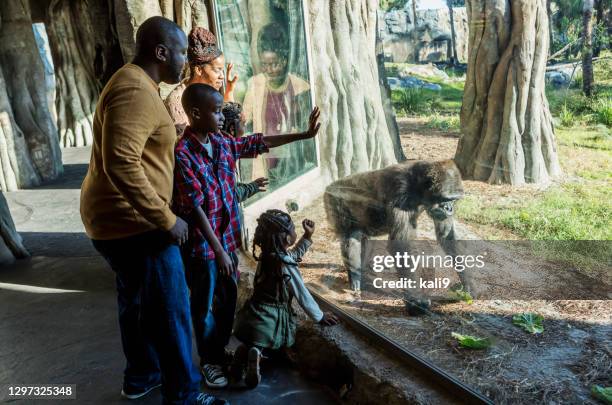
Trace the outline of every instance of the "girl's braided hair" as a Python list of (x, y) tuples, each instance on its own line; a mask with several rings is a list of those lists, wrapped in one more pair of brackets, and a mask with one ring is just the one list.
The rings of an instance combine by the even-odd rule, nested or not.
[[(253, 258), (258, 261), (273, 258), (279, 260), (282, 254), (286, 254), (284, 246), (284, 239), (288, 233), (290, 233), (294, 227), (293, 222), (289, 214), (277, 209), (271, 209), (263, 213), (257, 220), (257, 225), (252, 245)], [(259, 256), (256, 255), (256, 247), (258, 246), (261, 252)]]
[(234, 124), (236, 120), (239, 120), (242, 112), (242, 108), (241, 104), (234, 102), (227, 102), (223, 104), (222, 112), (225, 118), (223, 126), (223, 131), (230, 133), (232, 129), (232, 125)]

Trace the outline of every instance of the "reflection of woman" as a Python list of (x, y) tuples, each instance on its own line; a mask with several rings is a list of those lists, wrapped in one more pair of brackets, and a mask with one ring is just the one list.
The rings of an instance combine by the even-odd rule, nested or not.
[[(257, 49), (262, 73), (256, 75), (249, 80), (243, 108), (247, 125), (252, 124), (252, 132), (259, 132), (272, 135), (299, 131), (302, 121), (302, 114), (307, 114), (310, 110), (309, 83), (297, 76), (288, 72), (288, 59), (290, 48), (289, 42), (286, 32), (282, 26), (276, 23), (271, 23), (261, 28), (258, 37)], [(271, 182), (279, 183), (291, 177), (304, 168), (305, 162), (303, 153), (299, 153), (301, 145), (286, 147), (253, 161), (252, 179), (267, 174)]]
[[(166, 106), (175, 124), (177, 130), (177, 134), (181, 135), (188, 122), (187, 117), (183, 110), (181, 103), (181, 99), (183, 92), (188, 85), (195, 83), (201, 83), (210, 85), (219, 90), (223, 87), (224, 81), (225, 60), (221, 51), (217, 46), (216, 37), (209, 31), (201, 27), (196, 27), (191, 30), (189, 37), (188, 60), (189, 66), (189, 78), (184, 81), (169, 94), (165, 101)], [(230, 81), (231, 71), (234, 66), (230, 63), (227, 68), (227, 75), (228, 79), (224, 97), (224, 101), (233, 101), (233, 90), (238, 78), (236, 75)]]

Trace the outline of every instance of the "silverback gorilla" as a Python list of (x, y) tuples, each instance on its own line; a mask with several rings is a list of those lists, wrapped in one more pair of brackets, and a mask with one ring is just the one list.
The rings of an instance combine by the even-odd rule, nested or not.
[(427, 211), (434, 221), (437, 239), (446, 251), (444, 241), (456, 239), (453, 216), (453, 203), (464, 196), (460, 172), (452, 160), (432, 162), (426, 161), (409, 160), (383, 169), (352, 175), (336, 181), (328, 186), (325, 192), (324, 201), (328, 221), (341, 240), (341, 250), (344, 264), (347, 269), (352, 290), (359, 290), (361, 278), (362, 244), (368, 237), (389, 234), (389, 241), (404, 241), (416, 239), (417, 221), (423, 211)]

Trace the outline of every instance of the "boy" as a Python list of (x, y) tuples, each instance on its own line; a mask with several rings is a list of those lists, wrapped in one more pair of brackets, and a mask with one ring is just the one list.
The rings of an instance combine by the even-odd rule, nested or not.
[[(225, 387), (228, 382), (222, 367), (224, 361), (225, 347), (229, 340), (235, 313), (236, 295), (237, 255), (233, 252), (240, 247), (240, 230), (238, 205), (235, 193), (235, 176), (236, 162), (241, 158), (252, 158), (273, 148), (299, 140), (314, 138), (319, 130), (319, 109), (315, 107), (310, 116), (309, 127), (307, 132), (272, 136), (258, 134), (237, 138), (222, 135), (219, 130), (225, 120), (222, 113), (223, 96), (212, 87), (202, 84), (191, 84), (182, 95), (182, 104), (190, 123), (175, 149), (176, 164), (175, 173), (174, 207), (177, 213), (185, 218), (190, 225), (190, 236), (186, 266), (188, 282), (191, 290), (191, 309), (198, 351), (206, 384), (210, 387), (218, 388)], [(214, 297), (215, 311), (211, 310)]]

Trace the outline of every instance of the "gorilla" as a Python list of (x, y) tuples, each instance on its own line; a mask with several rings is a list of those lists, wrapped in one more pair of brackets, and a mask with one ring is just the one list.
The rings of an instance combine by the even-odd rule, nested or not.
[[(328, 221), (341, 241), (341, 251), (344, 264), (347, 269), (351, 288), (356, 291), (360, 290), (362, 253), (362, 243), (370, 237), (388, 234), (389, 241), (406, 241), (416, 239), (417, 223), (419, 216), (425, 211), (434, 220), (436, 237), (447, 254), (454, 254), (452, 244), (444, 242), (457, 240), (453, 217), (454, 201), (463, 197), (464, 192), (460, 173), (453, 160), (438, 161), (434, 162), (414, 160), (413, 159), (378, 170), (355, 174), (334, 182), (327, 187), (324, 196), (324, 202)], [(459, 273), (462, 282), (465, 286), (463, 273)]]

